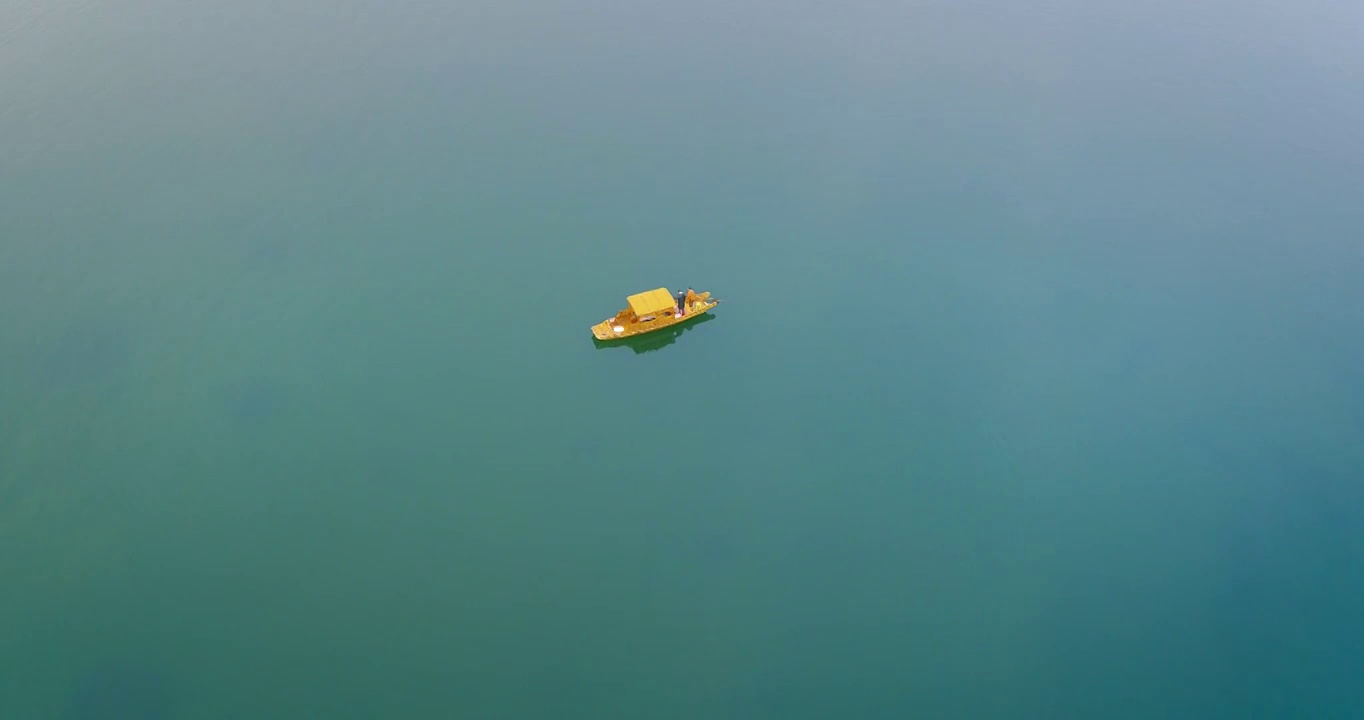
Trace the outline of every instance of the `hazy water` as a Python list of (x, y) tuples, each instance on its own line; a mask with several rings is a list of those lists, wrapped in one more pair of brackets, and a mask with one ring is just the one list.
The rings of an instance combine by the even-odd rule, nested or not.
[[(1346, 2), (1097, 5), (1077, 2), (733, 3), (600, 0), (578, 3), (7, 0), (0, 16), (0, 718), (279, 718), (1350, 717), (1364, 714), (1364, 362), (1364, 11)], [(596, 350), (587, 329), (637, 291), (660, 285), (711, 290), (727, 304), (668, 344)]]

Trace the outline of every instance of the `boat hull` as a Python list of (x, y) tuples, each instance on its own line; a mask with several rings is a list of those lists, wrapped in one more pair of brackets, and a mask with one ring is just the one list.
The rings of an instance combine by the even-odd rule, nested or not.
[[(593, 335), (597, 340), (605, 342), (635, 337), (684, 324), (708, 313), (719, 304), (719, 300), (710, 300), (699, 307), (680, 317), (670, 314), (662, 314), (651, 321), (630, 323), (626, 325), (613, 326), (611, 319), (591, 327)], [(621, 328), (620, 332), (615, 331), (616, 326)]]

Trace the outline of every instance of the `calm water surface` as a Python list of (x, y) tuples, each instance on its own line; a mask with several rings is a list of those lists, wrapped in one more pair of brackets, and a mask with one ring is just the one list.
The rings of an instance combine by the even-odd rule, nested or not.
[[(1363, 11), (1350, 3), (851, 2), (632, 2), (7, 0), (0, 20), (0, 718), (54, 718), (1346, 718), (1364, 711), (1364, 80)], [(597, 349), (587, 330), (635, 292), (658, 286), (709, 290), (725, 300), (713, 319), (641, 345)]]

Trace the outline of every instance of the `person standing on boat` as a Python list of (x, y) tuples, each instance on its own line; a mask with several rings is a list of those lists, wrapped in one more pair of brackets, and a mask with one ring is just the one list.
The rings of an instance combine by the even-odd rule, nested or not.
[(678, 312), (680, 316), (685, 316), (687, 310), (686, 303), (687, 291), (678, 291), (677, 297)]

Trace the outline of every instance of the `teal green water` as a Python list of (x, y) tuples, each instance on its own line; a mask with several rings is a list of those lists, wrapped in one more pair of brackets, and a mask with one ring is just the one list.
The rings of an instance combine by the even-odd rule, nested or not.
[[(312, 1), (9, 0), (0, 22), (0, 718), (1346, 718), (1364, 713), (1364, 361), (1364, 13), (1344, 3), (1095, 6), (1078, 2), (775, 3)], [(643, 346), (597, 349), (587, 331), (634, 292), (658, 286), (710, 290), (725, 301), (712, 319)]]

